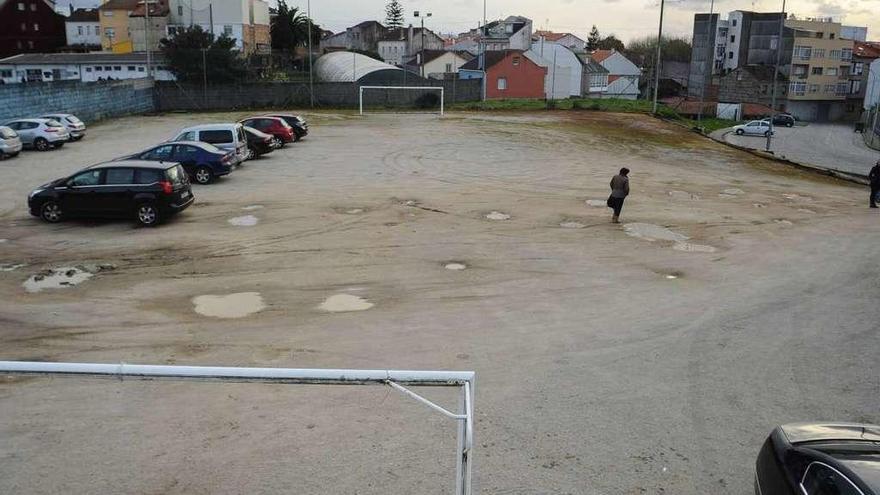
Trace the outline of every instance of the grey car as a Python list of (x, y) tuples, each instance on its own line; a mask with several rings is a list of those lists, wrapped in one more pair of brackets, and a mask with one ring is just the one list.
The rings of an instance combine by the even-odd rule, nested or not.
[(16, 132), (11, 128), (4, 126), (0, 126), (0, 159), (3, 159), (7, 157), (13, 157), (19, 154), (23, 146), (21, 140)]
[(54, 120), (59, 122), (66, 127), (70, 135), (70, 141), (77, 141), (85, 137), (86, 131), (86, 125), (78, 118), (72, 114), (60, 113), (53, 113), (51, 114), (46, 114), (41, 116), (41, 118)]
[(28, 119), (19, 119), (7, 122), (3, 124), (12, 129), (19, 135), (24, 147), (44, 151), (54, 148), (60, 148), (70, 139), (70, 135), (67, 129), (60, 122), (50, 119), (30, 118)]

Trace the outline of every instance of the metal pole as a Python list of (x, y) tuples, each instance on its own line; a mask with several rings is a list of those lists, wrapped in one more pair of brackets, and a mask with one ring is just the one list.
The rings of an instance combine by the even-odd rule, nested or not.
[(214, 33), (213, 14), (212, 3), (209, 3), (209, 16), (210, 28), (210, 32), (213, 37)]
[[(715, 43), (717, 36), (717, 27), (715, 27), (713, 23), (714, 5), (714, 0), (710, 0), (709, 29), (707, 35), (707, 55), (706, 62), (709, 68), (709, 80), (711, 81), (712, 75), (714, 71), (714, 63)], [(706, 86), (706, 78), (704, 73), (702, 79), (697, 122), (700, 123), (702, 118)]]
[(314, 101), (313, 78), (312, 67), (313, 63), (312, 44), (312, 18), (310, 12), (310, 0), (307, 0), (307, 8), (308, 28), (307, 33), (308, 37), (309, 63), (309, 82), (310, 104), (313, 109), (315, 105)]
[(359, 114), (363, 116), (363, 92), (364, 88), (360, 86), (359, 91)]
[(661, 45), (662, 41), (662, 34), (665, 0), (661, 0), (660, 11), (660, 15), (658, 33), (657, 47), (655, 63), (655, 79), (652, 114), (656, 115), (658, 106), (658, 94), (660, 74)]
[(421, 43), (419, 59), (420, 65), (420, 73), (422, 78), (425, 78), (424, 65), (425, 38), (424, 15), (421, 19)]
[(557, 54), (556, 50), (554, 48), (553, 67), (553, 71), (551, 77), (551, 99), (556, 99), (555, 86), (555, 78), (557, 66), (556, 64)]
[(445, 92), (445, 88), (441, 87), (440, 91), (441, 95), (440, 110), (440, 115), (443, 116), (444, 114), (444, 110)]
[(144, 36), (146, 56), (146, 73), (148, 80), (151, 76), (151, 56), (149, 34), (150, 34), (149, 11), (149, 0), (145, 0), (145, 31)]
[(769, 130), (766, 139), (766, 151), (770, 152), (774, 126), (773, 122), (775, 115), (776, 107), (777, 82), (782, 51), (784, 47), (784, 33), (785, 7), (785, 0), (783, 0), (778, 35), (776, 61), (774, 68), (773, 76), (771, 102), (771, 110)]
[(207, 49), (203, 47), (202, 51), (203, 67), (203, 101), (205, 106), (207, 106), (207, 85), (206, 62), (206, 53)]

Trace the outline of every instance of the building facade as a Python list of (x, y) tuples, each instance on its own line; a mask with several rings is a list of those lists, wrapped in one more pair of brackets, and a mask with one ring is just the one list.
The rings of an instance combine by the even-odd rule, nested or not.
[[(169, 15), (170, 11), (166, 0), (149, 0), (146, 3), (142, 1), (138, 4), (129, 16), (129, 29), (133, 51), (138, 52), (146, 51), (148, 47), (152, 52), (160, 49), (160, 40), (166, 37)], [(145, 11), (149, 6), (149, 12)]]
[(841, 120), (845, 115), (846, 100), (849, 89), (849, 73), (852, 65), (853, 41), (840, 37), (840, 24), (824, 19), (794, 20), (789, 18), (785, 25), (794, 31), (794, 45), (788, 74), (789, 78), (788, 99), (786, 110), (802, 120), (815, 121)]
[(423, 50), (444, 50), (445, 40), (429, 29), (415, 28), (411, 25), (407, 28), (389, 29), (377, 43), (377, 52), (385, 62), (394, 65), (401, 65)]
[(880, 73), (873, 76), (869, 73), (871, 65), (874, 61), (880, 59), (880, 42), (873, 42), (854, 41), (852, 64), (849, 73), (848, 88), (846, 101), (845, 116), (848, 120), (860, 120), (865, 108), (864, 104), (869, 83), (873, 77), (880, 77)]
[(45, 0), (0, 0), (0, 57), (5, 57), (16, 54), (25, 53), (53, 52), (66, 45), (65, 18), (54, 10), (54, 5)]
[(215, 2), (208, 0), (168, 0), (169, 13), (166, 30), (166, 37), (190, 26), (197, 25), (216, 36), (225, 36), (233, 39), (237, 49), (246, 54), (268, 52), (271, 42), (269, 27), (270, 23), (268, 2), (261, 0), (229, 0), (222, 2)]
[(379, 53), (379, 48), (378, 43), (384, 38), (387, 33), (386, 27), (377, 21), (364, 21), (343, 31), (321, 39), (320, 47), (322, 52), (346, 50), (358, 50)]
[(73, 11), (65, 21), (66, 43), (68, 47), (81, 47), (85, 49), (90, 49), (99, 50), (101, 43), (101, 34), (98, 9), (78, 9)]
[(411, 59), (407, 62), (404, 68), (409, 71), (430, 79), (446, 79), (457, 77), (459, 69), (473, 57), (467, 57), (461, 52), (456, 52), (441, 50), (424, 50), (419, 52)]
[[(0, 60), (0, 77), (5, 83), (44, 82), (77, 80), (85, 82), (93, 82), (103, 80), (135, 79), (146, 78), (148, 73), (146, 53), (116, 54), (115, 53), (96, 53), (21, 54)], [(155, 80), (175, 80), (173, 74), (165, 67), (163, 58), (158, 54), (153, 54), (149, 70)]]
[(562, 99), (570, 97), (578, 97), (582, 95), (583, 64), (571, 49), (556, 42), (549, 41), (544, 38), (540, 38), (531, 44), (531, 51), (541, 58), (548, 69), (547, 79), (544, 86), (548, 88), (547, 98), (554, 99)]
[(537, 39), (544, 38), (545, 40), (557, 43), (577, 53), (586, 51), (586, 41), (570, 33), (557, 33), (550, 31), (538, 30), (533, 33), (533, 39)]
[(581, 53), (577, 55), (583, 64), (581, 92), (583, 96), (591, 98), (600, 98), (607, 92), (609, 71), (596, 62), (586, 53)]
[(128, 53), (132, 51), (132, 46), (129, 25), (129, 16), (138, 4), (138, 0), (109, 0), (99, 8), (99, 20), (101, 28), (101, 42), (102, 50), (117, 53)]
[(545, 78), (548, 71), (532, 59), (528, 51), (520, 50), (494, 50), (486, 52), (463, 65), (460, 72), (463, 79), (483, 77), (483, 71), (481, 67), (485, 66), (485, 92), (488, 99), (544, 98), (545, 93)]
[(609, 98), (637, 99), (639, 95), (639, 82), (641, 75), (641, 69), (628, 59), (621, 53), (615, 50), (596, 50), (591, 56), (593, 60), (603, 66), (608, 72), (608, 87), (603, 97)]

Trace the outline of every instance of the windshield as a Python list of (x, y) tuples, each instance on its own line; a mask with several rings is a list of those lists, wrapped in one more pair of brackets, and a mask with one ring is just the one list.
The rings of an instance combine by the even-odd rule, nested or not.
[(16, 137), (18, 135), (13, 130), (7, 127), (0, 127), (0, 137), (7, 139)]

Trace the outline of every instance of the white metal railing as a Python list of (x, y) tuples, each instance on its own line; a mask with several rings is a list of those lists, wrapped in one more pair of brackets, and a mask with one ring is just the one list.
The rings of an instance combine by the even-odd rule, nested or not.
[[(234, 382), (243, 383), (259, 382), (264, 383), (342, 385), (386, 385), (457, 421), (456, 495), (471, 495), (474, 413), (473, 399), (475, 379), (475, 373), (471, 371), (436, 371), (267, 368), (153, 365), (35, 362), (13, 361), (0, 361), (0, 374), (67, 376), (148, 380), (160, 379)], [(460, 388), (458, 413), (451, 412), (406, 388), (402, 384), (413, 386), (451, 386)]]

